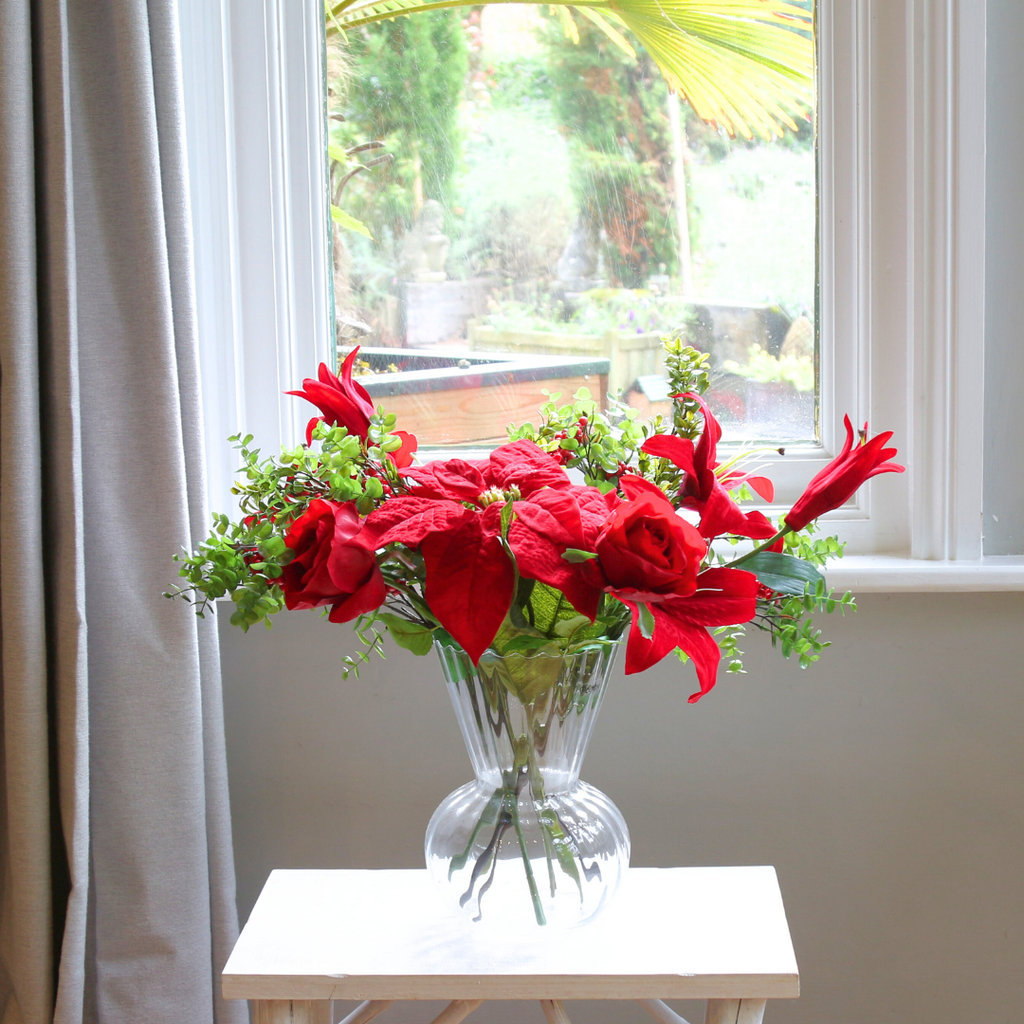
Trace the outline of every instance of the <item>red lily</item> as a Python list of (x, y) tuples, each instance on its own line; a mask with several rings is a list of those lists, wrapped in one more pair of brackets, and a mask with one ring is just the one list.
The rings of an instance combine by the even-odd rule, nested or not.
[[(701, 397), (693, 393), (679, 396), (693, 399), (700, 405), (704, 418), (704, 429), (696, 446), (689, 440), (670, 434), (654, 435), (646, 440), (641, 449), (651, 455), (668, 459), (685, 473), (680, 495), (683, 507), (701, 512), (701, 519), (698, 528), (703, 536), (709, 539), (725, 534), (761, 539), (773, 536), (777, 531), (763, 514), (755, 510), (746, 514), (730, 496), (727, 487), (714, 471), (717, 466), (717, 444), (722, 434), (722, 429)], [(765, 478), (745, 477), (729, 474), (726, 479), (733, 488), (745, 480), (762, 493), (763, 481), (770, 485)]]
[(823, 514), (844, 504), (866, 480), (881, 473), (905, 471), (905, 467), (889, 460), (897, 454), (897, 449), (884, 447), (892, 435), (892, 431), (885, 432), (867, 441), (867, 422), (860, 434), (860, 443), (854, 446), (854, 431), (848, 414), (844, 419), (847, 435), (843, 450), (812, 479), (805, 491), (784, 518), (785, 525), (795, 531), (803, 529), (806, 525)]
[(755, 574), (741, 570), (718, 567), (707, 569), (697, 576), (697, 591), (689, 597), (673, 597), (645, 602), (654, 619), (654, 631), (648, 640), (641, 631), (638, 603), (635, 597), (624, 591), (610, 591), (631, 609), (632, 619), (626, 654), (625, 674), (639, 673), (656, 664), (677, 647), (686, 653), (694, 663), (700, 689), (688, 698), (689, 703), (695, 703), (715, 685), (721, 650), (706, 628), (750, 621), (754, 617), (759, 583)]
[(320, 364), (317, 380), (307, 378), (303, 380), (303, 390), (285, 392), (304, 398), (319, 408), (323, 415), (311, 419), (307, 425), (306, 440), (307, 445), (311, 444), (313, 428), (320, 420), (332, 426), (344, 426), (349, 432), (366, 438), (371, 417), (375, 410), (371, 397), (363, 386), (352, 379), (352, 369), (359, 350), (358, 346), (347, 355), (342, 365), (340, 378), (333, 373), (325, 363)]
[(763, 499), (770, 503), (774, 500), (775, 491), (773, 481), (768, 477), (735, 471), (730, 471), (719, 477), (721, 483), (727, 492), (733, 492), (742, 485), (746, 484)]
[(426, 573), (424, 596), (436, 618), (476, 663), (496, 635), (513, 599), (514, 575), (512, 564), (501, 542), (501, 508), (512, 500), (519, 525), (511, 542), (514, 551), (554, 544), (545, 535), (558, 535), (564, 549), (574, 538), (572, 531), (560, 528), (558, 516), (563, 509), (554, 497), (554, 490), (569, 490), (570, 482), (560, 464), (531, 441), (523, 440), (494, 449), (488, 460), (470, 462), (454, 459), (408, 470), (404, 475), (416, 483), (407, 496), (392, 497), (366, 519), (362, 542), (375, 549), (396, 542), (421, 549)]
[[(310, 419), (306, 431), (306, 445), (311, 444), (313, 429), (318, 422), (324, 422), (331, 426), (343, 426), (351, 433), (366, 439), (371, 418), (375, 410), (371, 397), (364, 387), (352, 378), (353, 365), (359, 350), (359, 345), (348, 354), (342, 365), (340, 379), (323, 362), (319, 365), (318, 380), (304, 378), (302, 390), (285, 392), (287, 394), (302, 397), (319, 408), (324, 415)], [(394, 434), (402, 439), (402, 446), (394, 452), (386, 453), (397, 468), (403, 469), (411, 465), (418, 443), (415, 435), (397, 429)]]

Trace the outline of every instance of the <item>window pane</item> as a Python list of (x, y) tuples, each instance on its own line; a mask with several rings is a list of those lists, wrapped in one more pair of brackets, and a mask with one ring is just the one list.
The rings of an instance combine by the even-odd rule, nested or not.
[(657, 67), (638, 45), (634, 57), (577, 12), (569, 23), (537, 5), (494, 5), (470, 11), (427, 11), (331, 37), (328, 67), (334, 221), (335, 295), (340, 356), (359, 343), (361, 382), (425, 445), (463, 445), (504, 440), (506, 423), (533, 420), (549, 393), (568, 401), (583, 386), (613, 414), (630, 405), (647, 417), (670, 410), (660, 339), (680, 336), (709, 355), (714, 373), (710, 400), (729, 440), (814, 440), (816, 436), (816, 173), (813, 118), (775, 140), (731, 138), (670, 95)]

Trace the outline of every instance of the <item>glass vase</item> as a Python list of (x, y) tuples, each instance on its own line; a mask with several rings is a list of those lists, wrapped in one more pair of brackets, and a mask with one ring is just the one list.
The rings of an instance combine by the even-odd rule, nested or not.
[(447, 904), (477, 924), (515, 931), (573, 927), (594, 916), (612, 897), (628, 864), (630, 845), (628, 829), (620, 812), (607, 796), (579, 779), (580, 768), (617, 652), (618, 644), (600, 645), (566, 655), (543, 653), (484, 654), (476, 667), (461, 648), (435, 644), (476, 779), (451, 793), (434, 812), (425, 835), (426, 865)]

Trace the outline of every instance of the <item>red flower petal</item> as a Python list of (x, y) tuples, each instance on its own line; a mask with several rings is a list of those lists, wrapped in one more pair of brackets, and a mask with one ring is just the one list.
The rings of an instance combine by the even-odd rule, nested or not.
[(513, 503), (517, 520), (534, 532), (540, 534), (565, 547), (580, 547), (584, 542), (583, 531), (579, 508), (573, 495), (567, 490), (547, 489), (533, 493), (529, 501), (520, 501)]
[[(357, 346), (344, 361), (340, 380), (323, 362), (319, 366), (318, 379), (306, 378), (303, 382), (303, 389), (285, 393), (305, 398), (321, 410), (325, 422), (346, 427), (351, 433), (366, 437), (370, 419), (374, 412), (373, 402), (366, 390), (359, 383), (352, 380), (352, 367), (358, 351)], [(312, 429), (307, 426), (307, 445)]]
[(522, 439), (513, 443), (500, 446), (491, 452), (486, 472), (489, 484), (503, 491), (515, 484), (524, 498), (545, 487), (566, 488), (570, 485), (569, 477), (559, 462), (529, 439)]
[(361, 537), (368, 548), (376, 549), (391, 543), (403, 543), (416, 547), (431, 533), (458, 528), (464, 520), (479, 517), (478, 513), (456, 502), (411, 496), (392, 497), (367, 517)]
[(533, 531), (522, 519), (517, 518), (512, 524), (509, 533), (509, 542), (516, 557), (518, 569), (521, 576), (539, 581), (561, 591), (576, 610), (593, 621), (596, 616), (602, 594), (603, 580), (593, 581), (588, 570), (591, 563), (572, 564), (560, 557), (568, 545), (556, 542), (540, 532)]
[(744, 482), (750, 486), (752, 490), (769, 503), (773, 501), (775, 492), (773, 483), (770, 478), (762, 476), (747, 476), (740, 482)]
[(425, 466), (411, 468), (402, 475), (418, 483), (413, 493), (418, 497), (444, 499), (455, 501), (475, 501), (489, 486), (481, 470), (486, 463), (470, 462), (460, 459), (433, 462)]
[(755, 615), (758, 584), (756, 575), (737, 569), (715, 568), (706, 570), (698, 576), (698, 589), (692, 596), (648, 603), (648, 607), (655, 619), (654, 633), (650, 639), (644, 638), (639, 628), (639, 615), (635, 604), (624, 595), (617, 595), (634, 613), (627, 647), (626, 674), (632, 674), (643, 671), (655, 664), (678, 646), (693, 660), (701, 689), (688, 699), (693, 704), (714, 686), (720, 654), (717, 644), (704, 628), (748, 622)]
[(387, 454), (397, 469), (403, 469), (409, 467), (412, 463), (414, 454), (418, 448), (418, 442), (415, 435), (401, 430), (396, 430), (392, 433), (402, 439), (402, 446), (397, 450)]
[[(765, 540), (777, 532), (760, 512), (744, 513), (714, 472), (717, 466), (717, 445), (722, 433), (721, 427), (702, 398), (694, 394), (679, 396), (692, 399), (700, 405), (704, 419), (704, 429), (695, 449), (689, 440), (670, 435), (656, 435), (646, 440), (641, 449), (649, 454), (668, 459), (685, 472), (681, 495), (683, 506), (701, 513), (699, 528), (701, 535), (709, 539), (726, 534)], [(774, 498), (774, 487), (766, 477), (738, 478), (731, 476), (728, 481), (729, 487), (736, 487), (745, 479), (769, 501)]]
[(767, 539), (778, 531), (760, 511), (745, 513), (716, 480), (704, 505), (698, 527), (701, 535), (709, 539), (726, 534), (747, 537), (754, 539)]
[(457, 528), (425, 536), (421, 545), (426, 571), (425, 598), (432, 611), (442, 625), (463, 648), (475, 664), (493, 640), (507, 612), (513, 598), (514, 574), (512, 564), (496, 533), (491, 530), (482, 515), (471, 513)]
[(694, 445), (691, 440), (682, 438), (672, 434), (657, 434), (647, 439), (641, 447), (641, 450), (656, 457), (665, 458), (672, 462), (679, 468), (691, 474), (695, 474), (694, 459)]
[(665, 508), (666, 514), (675, 515), (675, 509), (662, 490), (652, 483), (641, 477), (631, 474), (623, 474), (620, 480), (620, 486), (623, 492), (629, 500), (635, 500), (646, 497), (657, 503), (661, 503)]
[(328, 616), (329, 621), (333, 623), (345, 623), (382, 606), (387, 595), (387, 588), (379, 568), (375, 566), (368, 580), (355, 592), (334, 604)]

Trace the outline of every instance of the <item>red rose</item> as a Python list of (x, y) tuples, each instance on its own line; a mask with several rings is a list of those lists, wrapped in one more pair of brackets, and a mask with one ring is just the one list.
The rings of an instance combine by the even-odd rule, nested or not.
[(329, 620), (340, 624), (380, 607), (386, 596), (386, 587), (373, 552), (357, 541), (363, 525), (354, 504), (314, 499), (304, 514), (295, 521), (285, 538), (285, 543), (296, 554), (284, 568), (281, 582), (287, 608), (294, 610), (332, 605)]
[(616, 596), (623, 594), (636, 601), (655, 601), (670, 597), (687, 597), (695, 593), (698, 570), (708, 546), (696, 528), (677, 515), (673, 507), (660, 490), (637, 477), (625, 476), (622, 485), (630, 500), (622, 503), (612, 512), (601, 531), (594, 549), (598, 554), (600, 567), (608, 584)]

